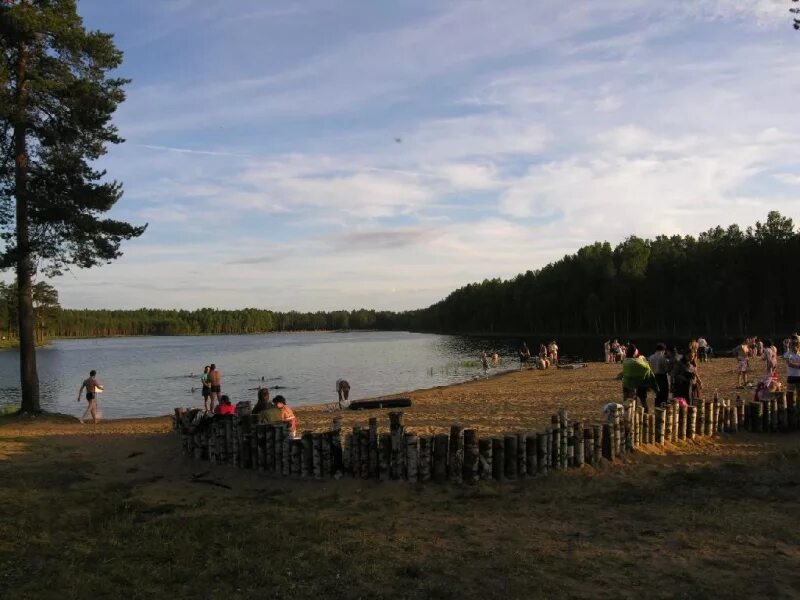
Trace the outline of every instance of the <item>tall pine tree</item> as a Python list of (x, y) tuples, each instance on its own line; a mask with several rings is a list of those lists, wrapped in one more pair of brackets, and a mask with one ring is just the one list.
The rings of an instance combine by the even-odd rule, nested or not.
[(107, 75), (121, 64), (122, 54), (114, 45), (110, 34), (85, 30), (74, 0), (4, 0), (0, 6), (0, 235), (6, 244), (0, 254), (0, 269), (16, 269), (22, 401), (22, 412), (40, 413), (39, 390), (35, 349), (35, 318), (32, 294), (33, 279), (39, 270), (52, 277), (71, 265), (86, 269), (119, 258), (121, 242), (141, 235), (146, 228), (103, 217), (123, 195), (120, 183), (107, 180), (104, 172), (94, 168), (93, 163), (106, 152), (107, 145), (123, 142), (110, 120), (118, 104), (124, 100), (123, 86), (129, 81)]

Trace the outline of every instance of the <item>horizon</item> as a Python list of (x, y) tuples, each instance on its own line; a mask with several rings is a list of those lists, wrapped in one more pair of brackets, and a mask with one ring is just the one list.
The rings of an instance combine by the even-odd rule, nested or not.
[(245, 0), (235, 6), (180, 0), (146, 4), (81, 0), (78, 8), (87, 26), (111, 33), (126, 57), (118, 74), (134, 79), (115, 119), (125, 143), (112, 148), (101, 164), (126, 190), (111, 216), (151, 226), (142, 238), (123, 244), (124, 257), (102, 268), (74, 272), (50, 281), (60, 292), (62, 307), (77, 309), (259, 309), (306, 312), (368, 309), (400, 312), (428, 307), (466, 284), (536, 270), (595, 240), (616, 244), (629, 235), (695, 234), (717, 225), (751, 225), (774, 209), (798, 222), (799, 159), (792, 158), (800, 133), (790, 99), (800, 92), (791, 41), (797, 42), (784, 0), (707, 0), (670, 6), (644, 1), (603, 0), (581, 7), (512, 1), (501, 12), (490, 2), (391, 3), (364, 7), (352, 1), (332, 4), (314, 0), (283, 7)]

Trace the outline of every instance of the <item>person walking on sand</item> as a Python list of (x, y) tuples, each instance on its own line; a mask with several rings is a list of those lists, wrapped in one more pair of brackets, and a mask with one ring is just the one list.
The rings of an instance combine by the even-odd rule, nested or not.
[(489, 364), (489, 360), (488, 355), (484, 350), (480, 356), (483, 371), (484, 377), (488, 377)]
[(208, 378), (210, 385), (210, 410), (214, 411), (215, 401), (218, 403), (220, 401), (221, 395), (222, 373), (217, 369), (215, 364), (212, 363), (209, 368)]
[(86, 399), (88, 402), (88, 406), (80, 420), (83, 424), (88, 414), (91, 414), (93, 419), (93, 423), (97, 424), (97, 410), (96, 397), (97, 393), (103, 390), (103, 386), (99, 382), (96, 377), (96, 370), (91, 370), (88, 378), (82, 382), (82, 384), (79, 390), (77, 401), (80, 402), (83, 390), (86, 389)]

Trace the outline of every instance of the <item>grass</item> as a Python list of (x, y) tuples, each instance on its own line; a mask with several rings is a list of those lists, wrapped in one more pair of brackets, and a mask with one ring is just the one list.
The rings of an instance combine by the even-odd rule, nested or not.
[[(667, 455), (641, 455), (633, 462), (525, 481), (464, 487), (379, 484), (354, 480), (320, 483), (280, 481), (235, 469), (182, 460), (176, 453), (177, 440), (170, 434), (116, 436), (84, 434), (53, 437), (19, 436), (0, 425), (0, 448), (13, 446), (17, 451), (0, 459), (0, 506), (0, 597), (12, 598), (240, 598), (528, 598), (545, 597), (640, 598), (792, 597), (800, 587), (800, 536), (792, 518), (800, 507), (800, 436), (743, 436), (683, 444)], [(200, 473), (233, 489), (190, 483)]]

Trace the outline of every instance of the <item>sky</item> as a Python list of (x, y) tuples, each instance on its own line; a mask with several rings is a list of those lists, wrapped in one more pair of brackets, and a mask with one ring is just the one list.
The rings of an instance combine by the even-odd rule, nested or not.
[(267, 308), (275, 310), (412, 309), (430, 305), (466, 283), (537, 269), (599, 239), (617, 243), (629, 235), (696, 234), (715, 225), (751, 225), (774, 209), (800, 222), (800, 124), (795, 109), (800, 92), (799, 33), (792, 31), (788, 0), (595, 0), (586, 3), (557, 0), (417, 0), (369, 2), (346, 0), (265, 1), (261, 0), (79, 0), (79, 10), (89, 28), (112, 32), (126, 59), (118, 74), (133, 79), (114, 120), (126, 142), (111, 148), (101, 164), (126, 192), (111, 215), (150, 227), (141, 238), (124, 244), (124, 258), (101, 268), (74, 271), (54, 281), (66, 308)]

